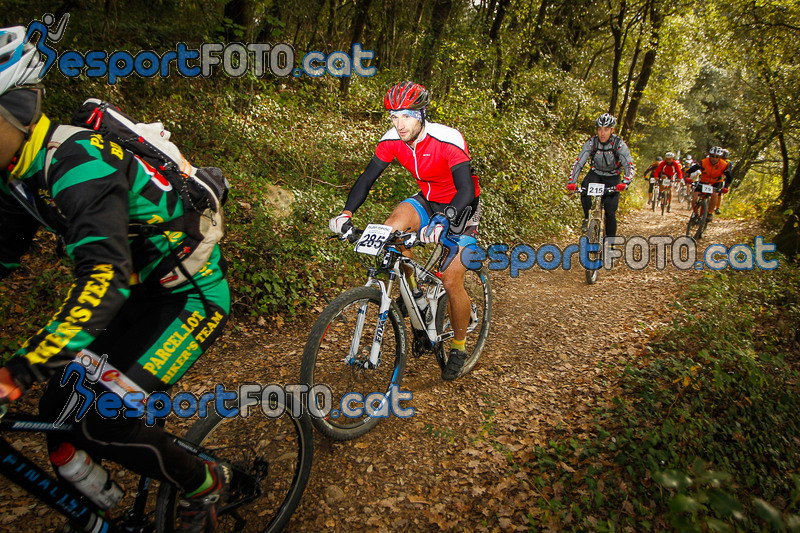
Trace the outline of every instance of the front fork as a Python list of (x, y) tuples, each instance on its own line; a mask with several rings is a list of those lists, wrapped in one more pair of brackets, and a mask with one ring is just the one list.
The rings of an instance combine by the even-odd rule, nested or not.
[(365, 361), (361, 362), (357, 357), (366, 319), (366, 313), (370, 301), (364, 301), (360, 306), (355, 323), (354, 332), (346, 362), (352, 365), (359, 365), (367, 369), (377, 368), (380, 362), (380, 351), (391, 303), (390, 295), (396, 274), (391, 271), (388, 284), (371, 276), (366, 285), (378, 287), (381, 293), (381, 299), (378, 318), (369, 356)]

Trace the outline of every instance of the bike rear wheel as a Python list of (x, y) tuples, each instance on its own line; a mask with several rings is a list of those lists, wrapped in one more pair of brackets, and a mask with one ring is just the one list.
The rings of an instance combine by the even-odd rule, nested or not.
[[(185, 440), (201, 446), (200, 458), (231, 464), (233, 471), (230, 496), (220, 511), (217, 532), (277, 532), (283, 530), (299, 503), (309, 479), (313, 456), (313, 433), (308, 413), (296, 417), (293, 413), (294, 404), (289, 396), (285, 401), (274, 404), (285, 406), (284, 413), (279, 417), (268, 417), (260, 411), (260, 404), (250, 406), (250, 415), (226, 418), (212, 410), (206, 418), (199, 419), (188, 431)], [(169, 533), (177, 530), (178, 488), (164, 482), (159, 488), (155, 512), (156, 532)]]
[[(601, 245), (601, 225), (600, 221), (596, 219), (592, 219), (589, 223), (586, 234), (589, 244), (596, 244)], [(586, 268), (586, 280), (588, 284), (594, 284), (598, 278), (599, 269)], [(595, 252), (588, 252), (587, 257), (589, 262), (592, 263), (600, 260), (602, 252), (602, 248)]]
[[(382, 333), (380, 357), (377, 368), (369, 368), (367, 364), (378, 323), (381, 293), (376, 287), (359, 287), (347, 291), (335, 298), (322, 313), (311, 330), (302, 357), (300, 378), (302, 383), (311, 387), (316, 384), (327, 385), (332, 391), (332, 409), (326, 417), (312, 417), (312, 423), (319, 432), (333, 440), (348, 440), (361, 436), (373, 428), (385, 414), (382, 410), (387, 408), (386, 402), (380, 402), (376, 405), (368, 399), (372, 393), (387, 393), (392, 385), (401, 385), (407, 358), (407, 346), (405, 328), (400, 310), (394, 302), (390, 306), (386, 323)], [(351, 411), (341, 413), (342, 397), (349, 393), (358, 393), (364, 402), (360, 414)]]
[[(469, 296), (471, 304), (471, 316), (466, 338), (466, 348), (467, 358), (459, 376), (462, 376), (471, 371), (478, 361), (486, 342), (490, 326), (492, 307), (492, 299), (491, 285), (486, 267), (485, 266), (478, 270), (467, 270), (465, 277), (465, 288)], [(449, 300), (446, 294), (439, 300), (435, 319), (436, 329), (439, 334), (452, 334), (452, 328), (450, 316)]]

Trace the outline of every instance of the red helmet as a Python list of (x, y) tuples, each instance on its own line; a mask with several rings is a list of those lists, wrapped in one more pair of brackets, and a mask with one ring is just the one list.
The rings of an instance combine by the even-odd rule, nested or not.
[(386, 109), (392, 111), (405, 109), (418, 110), (425, 108), (430, 102), (430, 96), (428, 91), (422, 85), (409, 81), (399, 83), (388, 90), (385, 96), (384, 103)]

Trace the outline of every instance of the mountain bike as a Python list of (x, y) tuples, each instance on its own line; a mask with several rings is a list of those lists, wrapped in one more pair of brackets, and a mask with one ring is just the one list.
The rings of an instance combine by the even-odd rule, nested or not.
[(666, 178), (662, 178), (659, 184), (659, 192), (658, 197), (661, 208), (661, 212), (662, 216), (663, 216), (668, 205), (668, 200), (669, 198), (668, 194), (669, 190), (672, 185), (672, 180), (668, 177), (664, 177)]
[(686, 182), (682, 179), (675, 182), (675, 188), (673, 192), (673, 196), (676, 200), (678, 205), (682, 204), (683, 202), (687, 200), (687, 196), (691, 199), (691, 196), (687, 189)]
[[(245, 531), (276, 532), (282, 530), (299, 503), (309, 478), (313, 455), (313, 434), (307, 413), (297, 417), (292, 416), (292, 397), (286, 396), (285, 414), (279, 418), (269, 418), (253, 413), (246, 417), (225, 418), (210, 408), (207, 417), (201, 418), (189, 429), (184, 438), (171, 435), (181, 448), (206, 461), (225, 462), (231, 465), (233, 475), (228, 499), (220, 510), (218, 531)], [(159, 484), (154, 507), (147, 505), (153, 488), (151, 479), (145, 476), (139, 478), (132, 505), (118, 514), (116, 507), (104, 512), (66, 480), (53, 478), (0, 435), (0, 473), (67, 518), (69, 523), (65, 531), (118, 532), (136, 533), (157, 532), (172, 532), (176, 530), (179, 488), (165, 482)], [(0, 409), (0, 432), (14, 434), (22, 433), (66, 433), (73, 429), (73, 424), (57, 424), (38, 415), (7, 414), (8, 406), (2, 405)]]
[[(440, 277), (445, 248), (438, 244), (424, 265), (402, 254), (401, 249), (420, 246), (415, 233), (394, 231), (388, 226), (370, 224), (363, 231), (355, 228), (338, 238), (354, 243), (357, 256), (368, 272), (365, 286), (349, 289), (332, 300), (317, 319), (310, 332), (302, 357), (300, 381), (311, 388), (316, 384), (326, 384), (333, 391), (332, 406), (341, 406), (343, 399), (353, 398), (361, 409), (348, 413), (331, 410), (328, 416), (312, 418), (312, 423), (320, 433), (333, 440), (350, 440), (369, 432), (385, 415), (392, 390), (397, 391), (403, 378), (409, 350), (404, 315), (410, 319), (412, 331), (412, 352), (416, 356), (431, 352), (442, 370), (447, 362), (447, 343), (454, 335), (450, 319), (449, 300)], [(468, 356), (460, 374), (462, 376), (471, 370), (479, 360), (488, 335), (491, 318), (492, 296), (489, 278), (485, 266), (478, 270), (466, 270), (465, 285), (471, 304), (466, 350)], [(412, 271), (419, 289), (415, 295), (405, 272)], [(391, 295), (395, 285), (400, 291), (396, 302)]]
[(710, 199), (715, 190), (713, 185), (697, 182), (695, 188), (698, 192), (698, 196), (687, 225), (686, 236), (693, 236), (695, 240), (700, 240), (707, 226), (709, 211), (708, 213)]
[[(603, 239), (605, 235), (604, 218), (604, 212), (602, 198), (608, 196), (618, 193), (614, 187), (607, 189), (603, 183), (591, 183), (585, 188), (581, 187), (577, 191), (584, 192), (591, 198), (592, 204), (589, 213), (589, 219), (585, 235), (590, 245), (597, 245), (591, 248), (598, 250), (587, 252), (588, 264), (599, 264), (603, 256)], [(594, 284), (597, 279), (599, 270), (601, 266), (596, 269), (586, 267), (586, 280), (588, 284)], [(654, 195), (653, 201), (655, 205), (656, 198)]]
[(655, 176), (649, 179), (654, 184), (654, 188), (652, 200), (651, 209), (655, 212), (658, 205), (661, 199), (660, 188), (659, 180)]

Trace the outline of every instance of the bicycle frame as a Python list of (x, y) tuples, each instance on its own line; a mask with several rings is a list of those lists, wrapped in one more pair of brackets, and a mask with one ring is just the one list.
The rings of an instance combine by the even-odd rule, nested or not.
[[(431, 320), (426, 324), (423, 314), (413, 297), (412, 290), (406, 277), (401, 270), (403, 264), (410, 266), (419, 280), (428, 283), (432, 283), (433, 287), (426, 296), (429, 303), (431, 316), (435, 317), (437, 312), (440, 298), (445, 293), (444, 286), (439, 278), (412, 259), (404, 256), (395, 248), (389, 246), (386, 254), (397, 254), (391, 269), (388, 273), (388, 283), (376, 278), (381, 273), (375, 268), (369, 268), (366, 286), (378, 287), (381, 292), (381, 303), (379, 307), (379, 316), (368, 360), (364, 366), (368, 368), (377, 368), (379, 361), (380, 350), (389, 309), (392, 302), (391, 295), (394, 282), (398, 279), (398, 288), (404, 303), (409, 312), (409, 317), (414, 328), (425, 332), (432, 345), (452, 337), (452, 332), (440, 335), (436, 331), (435, 321)], [(359, 311), (347, 361), (352, 364), (356, 357), (363, 332), (367, 303), (365, 302)]]
[[(69, 519), (76, 526), (92, 532), (117, 532), (121, 530), (102, 516), (100, 509), (67, 482), (59, 481), (44, 471), (15, 448), (4, 438), (0, 436), (0, 474), (16, 484), (38, 499)], [(43, 432), (54, 433), (71, 431), (72, 426), (67, 424), (56, 426), (50, 422), (46, 422), (33, 418), (21, 419), (11, 416), (0, 418), (0, 432)], [(134, 508), (138, 505), (142, 497), (141, 508), (143, 512), (147, 486), (145, 486), (144, 497), (141, 491), (137, 494)], [(149, 479), (143, 477), (141, 481), (146, 481), (149, 486)]]
[[(604, 211), (602, 199), (609, 194), (607, 189), (602, 195), (589, 195), (591, 202), (590, 215), (589, 220), (597, 220), (601, 225), (602, 230), (601, 239), (605, 236), (605, 230)], [(657, 193), (654, 197), (654, 202), (657, 197)]]
[[(104, 512), (68, 482), (60, 481), (48, 474), (9, 443), (4, 437), (0, 436), (0, 474), (16, 484), (38, 499), (69, 519), (74, 526), (93, 533), (142, 532), (153, 531), (151, 521), (147, 518), (146, 509), (152, 479), (146, 476), (140, 476), (133, 504), (120, 518), (112, 521), (105, 517)], [(41, 417), (29, 416), (22, 418), (4, 414), (8, 407), (0, 406), (0, 432), (55, 433), (68, 433), (75, 427), (70, 424), (55, 425), (52, 421), (45, 421)], [(206, 461), (218, 460), (204, 451), (198, 446), (178, 436), (171, 435), (177, 445)], [(257, 498), (257, 491), (222, 506), (220, 514), (231, 512)], [(236, 482), (250, 490), (258, 485), (258, 481), (249, 474), (232, 465), (236, 473)]]

